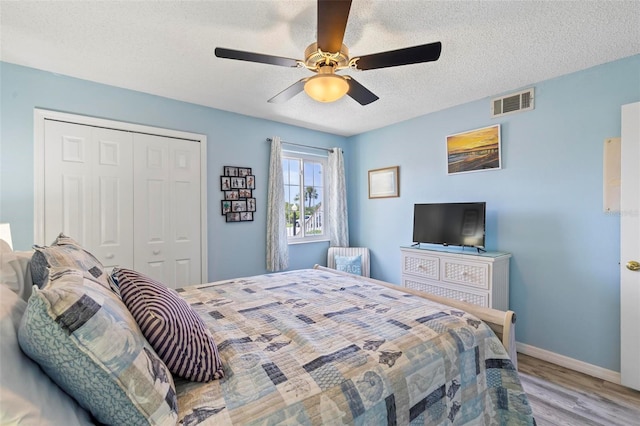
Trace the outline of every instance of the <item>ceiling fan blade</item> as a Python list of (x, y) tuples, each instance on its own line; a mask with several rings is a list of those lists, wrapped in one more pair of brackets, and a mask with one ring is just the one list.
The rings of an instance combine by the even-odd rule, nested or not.
[(270, 103), (282, 103), (287, 101), (296, 95), (304, 90), (304, 86), (306, 82), (309, 78), (303, 78), (297, 82), (282, 91), (267, 101)]
[(356, 68), (360, 70), (366, 70), (406, 65), (411, 64), (435, 61), (439, 58), (442, 47), (441, 42), (437, 42), (428, 44), (368, 55), (362, 56), (356, 61)]
[(341, 50), (348, 17), (352, 1), (350, 0), (318, 0), (317, 5), (317, 42), (318, 48), (325, 52), (335, 53)]
[(349, 89), (347, 94), (359, 103), (364, 106), (369, 104), (379, 99), (379, 97), (370, 91), (354, 79), (352, 77), (348, 76), (347, 80), (349, 84)]
[(217, 57), (238, 60), (269, 64), (287, 67), (297, 67), (299, 61), (295, 59), (262, 54), (251, 52), (241, 51), (217, 47), (215, 50), (215, 56)]

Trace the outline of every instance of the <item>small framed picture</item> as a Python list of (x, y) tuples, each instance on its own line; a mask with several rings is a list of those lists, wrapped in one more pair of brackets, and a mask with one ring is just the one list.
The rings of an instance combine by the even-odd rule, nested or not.
[(249, 198), (245, 201), (247, 201), (247, 211), (251, 212), (255, 212), (256, 210), (256, 199), (254, 198)]
[(368, 174), (369, 188), (369, 199), (378, 198), (399, 197), (399, 166), (395, 166), (379, 169), (369, 170)]
[(245, 177), (252, 174), (252, 169), (250, 168), (239, 168), (238, 171), (238, 176)]
[(247, 211), (247, 203), (244, 199), (239, 201), (233, 201), (231, 211), (234, 212), (243, 212)]
[(249, 189), (239, 189), (239, 197), (242, 198), (251, 198), (252, 194), (252, 191)]
[(225, 200), (238, 200), (239, 198), (239, 194), (237, 190), (231, 190), (229, 191), (225, 191)]
[(230, 200), (222, 200), (221, 203), (222, 211), (222, 215), (226, 215), (227, 213), (231, 212), (232, 207), (232, 203)]
[(225, 176), (221, 176), (221, 189), (222, 191), (226, 191), (231, 190), (231, 177)]
[(243, 177), (232, 177), (231, 180), (231, 188), (233, 189), (237, 189), (246, 188), (246, 179)]
[(227, 176), (238, 176), (238, 168), (236, 167), (228, 166), (224, 166), (224, 175)]
[(251, 175), (247, 175), (249, 176), (246, 176), (246, 188), (251, 189), (255, 189), (255, 176)]
[(253, 221), (253, 213), (251, 212), (241, 212), (240, 215), (240, 221)]
[(226, 222), (240, 222), (240, 213), (237, 213), (231, 212), (226, 214)]

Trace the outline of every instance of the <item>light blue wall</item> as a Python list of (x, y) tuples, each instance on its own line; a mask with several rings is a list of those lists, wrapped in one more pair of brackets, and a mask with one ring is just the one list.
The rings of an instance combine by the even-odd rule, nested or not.
[[(208, 139), (208, 222), (209, 280), (265, 273), (266, 209), (269, 145), (264, 138), (276, 135), (284, 140), (324, 147), (340, 146), (348, 157), (348, 148), (344, 137), (309, 130), (159, 97), (0, 62), (0, 222), (11, 222), (15, 249), (29, 249), (33, 240), (34, 200), (33, 135), (33, 108), (40, 108), (205, 134)], [(226, 224), (220, 213), (219, 177), (224, 165), (236, 165), (252, 167), (256, 178), (257, 211), (253, 222)], [(328, 242), (290, 246), (290, 269), (309, 267), (316, 263), (325, 263)]]
[[(636, 56), (534, 85), (536, 90), (536, 110), (491, 120), (488, 98), (346, 139), (327, 134), (84, 81), (0, 62), (0, 221), (11, 221), (17, 249), (29, 248), (33, 235), (33, 107), (43, 108), (206, 134), (208, 138), (209, 276), (211, 280), (264, 272), (266, 182), (268, 167), (268, 136), (278, 135), (287, 140), (327, 147), (340, 146), (345, 150), (349, 203), (351, 243), (371, 247), (373, 277), (400, 283), (400, 246), (411, 242), (413, 203), (479, 200), (487, 201), (487, 248), (513, 252), (510, 275), (511, 283), (510, 307), (518, 313), (518, 341), (619, 372), (619, 217), (602, 213), (602, 149), (604, 138), (620, 135), (620, 105), (640, 100), (640, 56)], [(444, 139), (447, 135), (496, 123), (501, 123), (503, 170), (446, 176)], [(258, 213), (253, 224), (225, 224), (219, 213), (219, 175), (225, 163), (252, 166), (258, 178)], [(400, 198), (368, 200), (367, 196), (367, 170), (394, 165), (400, 165)], [(327, 243), (290, 245), (291, 269), (325, 262)]]
[[(472, 201), (487, 201), (487, 249), (512, 252), (510, 275), (510, 308), (516, 311), (518, 341), (616, 371), (620, 368), (619, 216), (602, 213), (603, 145), (605, 138), (620, 136), (620, 105), (640, 100), (640, 56), (636, 56), (535, 84), (535, 110), (491, 119), (489, 98), (431, 114), (350, 138), (349, 179), (349, 200), (351, 243), (370, 247), (372, 256), (371, 271), (375, 278), (400, 283), (400, 246), (412, 243), (413, 203)], [(447, 176), (445, 140), (447, 135), (490, 125), (501, 123), (503, 170)], [(370, 200), (367, 196), (367, 170), (396, 165), (400, 165), (400, 198)]]

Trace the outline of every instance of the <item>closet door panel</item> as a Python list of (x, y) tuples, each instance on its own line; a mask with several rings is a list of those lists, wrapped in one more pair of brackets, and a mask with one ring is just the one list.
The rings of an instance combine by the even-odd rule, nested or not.
[(142, 134), (134, 134), (134, 190), (135, 194), (134, 209), (134, 223), (135, 233), (134, 250), (135, 268), (172, 288), (182, 287), (200, 282), (201, 249), (200, 220), (200, 147), (198, 143), (192, 141)]
[(171, 215), (174, 219), (173, 235), (174, 258), (175, 286), (180, 287), (200, 282), (200, 261), (201, 245), (200, 224), (201, 220), (200, 197), (200, 146), (196, 142), (184, 140), (174, 140), (170, 145), (170, 175), (172, 186), (173, 203), (171, 203)]
[(93, 128), (93, 138), (96, 149), (96, 160), (92, 171), (95, 182), (93, 195), (93, 243), (90, 250), (101, 262), (105, 267), (110, 268), (117, 266), (133, 268), (133, 138), (131, 133), (127, 132), (107, 129)]
[(50, 244), (61, 231), (73, 238), (94, 255), (108, 268), (115, 266), (133, 267), (133, 240), (132, 137), (130, 132), (120, 131), (70, 123), (48, 120), (45, 124), (45, 193), (45, 242)]
[(87, 244), (91, 241), (90, 234), (90, 219), (88, 221), (90, 208), (86, 195), (88, 191), (87, 177), (73, 174), (66, 174), (61, 177), (61, 205), (61, 220), (62, 226), (53, 226), (48, 236), (47, 242), (54, 241), (56, 236), (61, 232), (76, 239), (83, 244)]
[(90, 218), (92, 214), (90, 181), (92, 146), (92, 131), (90, 127), (48, 120), (45, 124), (45, 172), (48, 177), (44, 185), (46, 211), (44, 227), (44, 238), (45, 244), (49, 244), (62, 232), (72, 237), (82, 244), (91, 243), (90, 228), (91, 230)]
[(134, 206), (134, 226), (135, 230), (134, 245), (134, 261), (136, 270), (161, 282), (170, 287), (174, 287), (173, 282), (173, 251), (170, 243), (172, 231), (172, 223), (170, 203), (168, 138), (142, 134), (134, 134), (134, 191), (135, 195)]

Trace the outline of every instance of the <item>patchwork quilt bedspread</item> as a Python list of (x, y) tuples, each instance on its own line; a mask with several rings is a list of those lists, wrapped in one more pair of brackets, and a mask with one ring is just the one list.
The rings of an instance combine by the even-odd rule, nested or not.
[(205, 321), (218, 345), (226, 377), (206, 384), (176, 380), (180, 425), (305, 425), (338, 424), (381, 425), (387, 424), (472, 425), (535, 425), (529, 403), (516, 372), (503, 346), (487, 325), (467, 313), (373, 283), (323, 271), (311, 269), (250, 277), (188, 287), (178, 291)]

